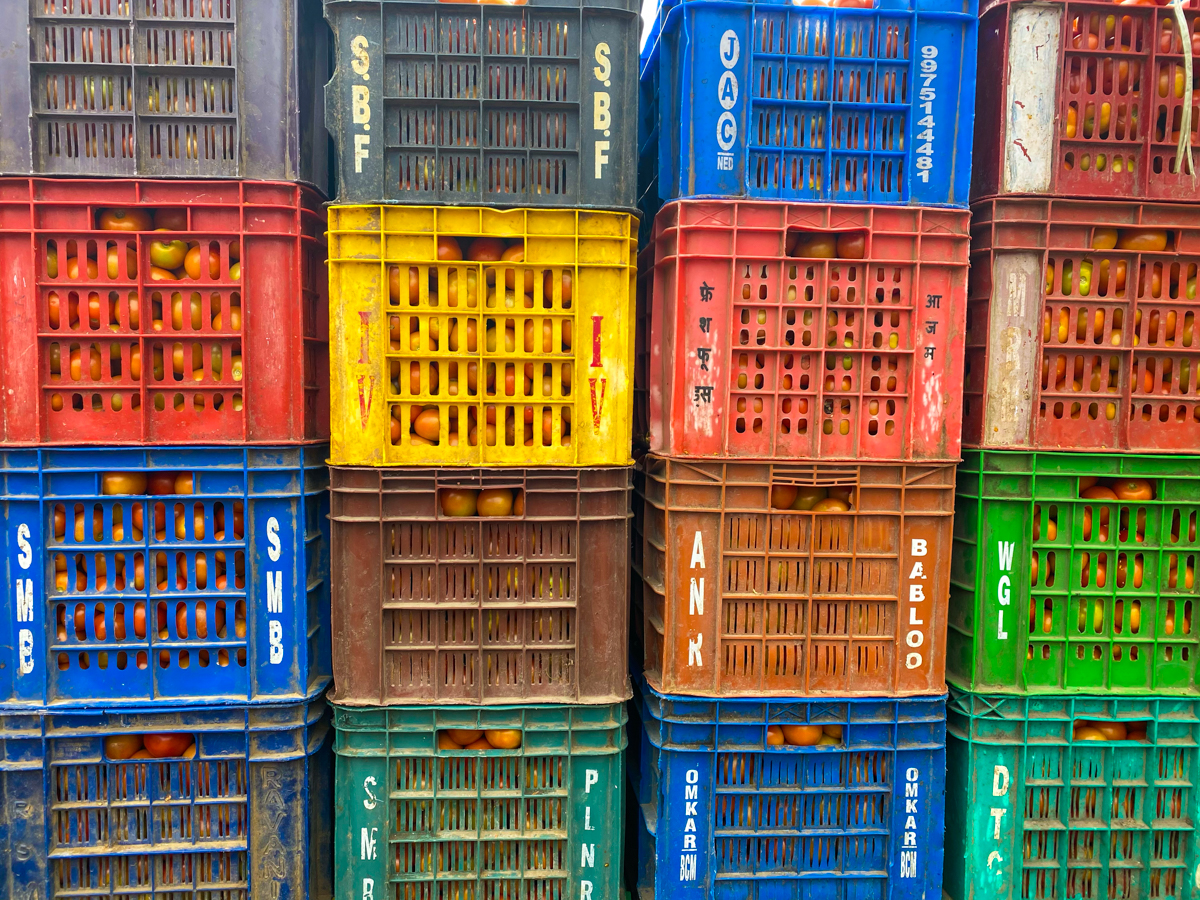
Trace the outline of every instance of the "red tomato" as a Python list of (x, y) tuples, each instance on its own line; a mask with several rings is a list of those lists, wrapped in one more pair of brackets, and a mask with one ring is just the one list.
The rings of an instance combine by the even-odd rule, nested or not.
[(171, 472), (155, 471), (147, 474), (147, 484), (146, 493), (152, 495), (168, 495), (174, 493), (175, 477), (175, 473)]
[(182, 209), (159, 209), (154, 214), (154, 226), (155, 230), (183, 231), (187, 230), (186, 211)]
[(147, 734), (143, 736), (144, 747), (153, 758), (160, 758), (182, 756), (187, 749), (194, 743), (192, 735), (187, 733), (166, 733), (164, 734)]

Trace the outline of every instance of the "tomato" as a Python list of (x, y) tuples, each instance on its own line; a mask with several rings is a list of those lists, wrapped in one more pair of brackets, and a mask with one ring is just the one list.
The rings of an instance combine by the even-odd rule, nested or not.
[(509, 489), (485, 489), (480, 491), (477, 500), (477, 511), (479, 516), (488, 517), (509, 516), (513, 514), (513, 491)]
[(811, 509), (814, 512), (846, 512), (850, 510), (850, 504), (845, 500), (830, 496), (825, 499), (815, 502)]
[(829, 494), (825, 488), (810, 486), (802, 486), (798, 488), (795, 500), (791, 506), (792, 510), (811, 510), (817, 503), (826, 499)]
[(767, 729), (767, 746), (778, 746), (785, 744), (785, 738), (781, 727), (777, 725), (770, 725)]
[(468, 744), (464, 745), (463, 749), (480, 750), (490, 750), (495, 748), (483, 737), (481, 737), (476, 740)]
[(413, 424), (413, 431), (421, 437), (434, 443), (439, 439), (440, 427), (439, 410), (435, 407), (428, 407), (421, 410)]
[(170, 241), (151, 241), (149, 253), (152, 265), (165, 269), (175, 269), (184, 264), (188, 249), (187, 244), (180, 240)]
[(1125, 724), (1120, 722), (1096, 722), (1091, 725), (1103, 734), (1106, 740), (1115, 741), (1125, 740), (1127, 735), (1127, 728)]
[(100, 230), (127, 231), (150, 231), (152, 227), (150, 214), (147, 210), (117, 208), (119, 209), (102, 209), (99, 214), (98, 226)]
[(175, 272), (151, 265), (150, 270), (150, 281), (176, 281), (178, 278)]
[(101, 495), (108, 495), (145, 494), (147, 485), (147, 477), (145, 473), (139, 472), (103, 472), (101, 476)]
[(159, 734), (145, 734), (142, 739), (148, 753), (155, 758), (175, 757), (180, 756), (194, 743), (193, 735), (186, 733), (163, 733)]
[(1077, 741), (1102, 741), (1106, 740), (1104, 733), (1089, 723), (1087, 724), (1078, 724), (1074, 731), (1073, 739)]
[(454, 741), (463, 746), (468, 745), (480, 739), (483, 734), (483, 730), (471, 729), (447, 729), (445, 733)]
[(771, 486), (770, 503), (773, 508), (785, 510), (790, 508), (795, 501), (798, 494), (798, 488), (793, 485), (780, 484)]
[(147, 487), (145, 492), (150, 495), (166, 495), (174, 493), (175, 473), (171, 472), (156, 471), (148, 474), (147, 479)]
[(1165, 229), (1122, 229), (1115, 249), (1149, 252), (1159, 252), (1166, 249), (1168, 236)]
[(520, 730), (504, 729), (485, 730), (485, 735), (488, 742), (496, 749), (515, 749), (520, 747), (522, 743), (522, 733)]
[[(865, 255), (866, 234), (862, 232), (852, 232), (838, 235), (836, 242), (836, 252), (837, 258), (848, 259), (863, 259)], [(834, 0), (834, 5), (853, 6), (858, 5), (859, 0), (846, 0), (842, 2)], [(866, 8), (870, 8), (871, 0), (861, 0), (866, 3)]]
[(463, 749), (461, 745), (456, 742), (452, 739), (447, 731), (439, 731), (437, 737), (437, 743), (438, 749), (449, 750), (456, 750)]
[[(517, 243), (506, 248), (501, 255), (501, 261), (515, 263), (523, 263), (525, 259), (525, 252), (523, 243)], [(527, 269), (523, 275), (523, 292), (527, 295), (533, 295), (535, 276), (533, 270)], [(517, 274), (513, 269), (505, 272), (505, 284), (508, 289), (514, 289)], [(550, 296), (549, 292), (545, 291), (546, 297)]]
[(178, 232), (187, 230), (187, 222), (186, 209), (160, 209), (155, 211), (153, 217), (154, 229)]
[[(573, 292), (572, 285), (572, 274), (568, 271), (562, 271), (558, 280), (560, 284), (562, 308), (570, 308)], [(554, 272), (548, 271), (544, 275), (543, 292), (544, 298), (548, 300), (552, 299), (555, 280)]]
[(836, 236), (832, 234), (815, 234), (801, 233), (797, 240), (794, 252), (789, 254), (797, 257), (831, 259), (835, 257), (837, 240)]
[(177, 474), (175, 478), (174, 491), (175, 494), (185, 494), (189, 495), (194, 493), (194, 482), (193, 473), (189, 472), (182, 472)]
[(459, 243), (454, 237), (438, 237), (437, 244), (437, 259), (440, 261), (453, 261), (462, 260), (463, 257)]
[(1154, 496), (1153, 488), (1150, 482), (1144, 479), (1117, 479), (1112, 486), (1112, 490), (1118, 500), (1152, 500)]
[(233, 262), (229, 268), (229, 279), (232, 281), (240, 281), (240, 262)]
[(470, 489), (443, 489), (440, 494), (440, 504), (443, 515), (454, 517), (462, 517), (475, 516), (477, 512), (477, 503), (478, 491)]
[(137, 734), (125, 734), (123, 735), (112, 735), (104, 737), (104, 748), (105, 756), (111, 760), (122, 760), (129, 759), (143, 749), (143, 738)]
[(229, 256), (232, 261), (240, 261), (240, 240), (236, 239), (229, 244)]
[(812, 746), (818, 743), (823, 734), (821, 725), (783, 725), (782, 730), (787, 743), (796, 746)]
[(1116, 493), (1108, 487), (1100, 485), (1095, 485), (1081, 491), (1080, 497), (1084, 499), (1105, 500), (1114, 501), (1118, 499)]
[[(78, 257), (69, 257), (66, 262), (66, 268), (67, 278), (74, 280), (79, 280), (80, 276)], [(98, 267), (96, 261), (86, 257), (86, 264), (85, 268), (88, 279), (96, 279), (98, 276)]]
[(473, 261), (492, 262), (501, 260), (506, 248), (502, 240), (492, 237), (479, 237), (472, 241), (466, 254), (466, 258)]
[[(183, 264), (187, 276), (192, 279), (199, 279), (201, 274), (201, 265), (202, 253), (201, 248), (198, 244), (193, 246), (187, 251)], [(220, 255), (210, 249), (208, 253), (208, 272), (211, 279), (218, 279), (220, 275)]]
[(822, 726), (823, 734), (836, 740), (841, 740), (843, 736), (843, 726), (840, 724), (826, 724)]
[(120, 271), (119, 248), (111, 245), (107, 250), (106, 258), (107, 268), (107, 274), (110, 279), (123, 278), (127, 280), (134, 280), (137, 275), (137, 257), (135, 249), (129, 245), (126, 250), (126, 269), (124, 273)]

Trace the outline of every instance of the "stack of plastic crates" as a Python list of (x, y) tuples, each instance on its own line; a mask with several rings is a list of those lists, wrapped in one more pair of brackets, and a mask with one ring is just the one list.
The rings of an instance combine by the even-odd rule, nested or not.
[(945, 751), (945, 652), (955, 465), (959, 461), (977, 9), (973, 2), (885, 0), (858, 4), (677, 0), (660, 6), (641, 53), (639, 204), (643, 210), (635, 435), (648, 448), (636, 477), (633, 610), (639, 692), (630, 743), (640, 754), (630, 774), (638, 804), (637, 886), (643, 897), (919, 897), (939, 889), (942, 875)]
[(1001, 897), (1190, 897), (1196, 893), (1197, 676), (1194, 613), (1200, 598), (1196, 584), (1200, 405), (1197, 401), (1196, 270), (1200, 263), (1200, 217), (1191, 147), (1197, 138), (1192, 57), (1200, 48), (1200, 24), (1194, 2), (1172, 7), (995, 2), (981, 13), (980, 69), (999, 73), (978, 85), (964, 402), (964, 462), (958, 474), (947, 667), (950, 699), (946, 894), (957, 899), (974, 895), (981, 886)]
[(0, 62), (0, 332), (0, 578), (6, 597), (0, 632), (0, 781), (4, 798), (0, 882), (11, 897), (332, 898), (332, 730), (322, 695), (330, 678), (328, 475), (328, 322), (321, 190), (327, 186), (328, 142), (316, 113), (328, 67), (328, 33), (316, 3), (230, 3), (49, 0), (8, 6), (13, 41)]
[(331, 487), (338, 896), (414, 898), (616, 898), (622, 885), (625, 723), (636, 245), (637, 4), (631, 0), (537, 0), (516, 4), (404, 0), (325, 0), (337, 55), (326, 96), (326, 121), (337, 151), (339, 196), (328, 212), (331, 360)]

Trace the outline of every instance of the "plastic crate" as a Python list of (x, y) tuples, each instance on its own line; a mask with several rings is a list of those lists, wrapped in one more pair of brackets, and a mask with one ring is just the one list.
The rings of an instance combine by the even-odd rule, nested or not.
[[(1177, 138), (1165, 129), (1168, 121), (1178, 128), (1184, 103), (1184, 50), (1171, 4), (1122, 10), (1119, 16), (1104, 2), (1033, 3), (985, 0), (980, 20), (979, 71), (994, 73), (978, 82), (972, 198), (1008, 194), (1039, 194), (1137, 200), (1179, 200), (1197, 190), (1186, 163), (1176, 172)], [(1196, 0), (1183, 0), (1190, 44), (1200, 51)], [(1199, 142), (1200, 127), (1193, 117), (1192, 144)]]
[[(944, 692), (944, 653), (952, 529), (953, 466), (819, 465), (687, 461), (646, 455), (645, 461), (643, 589), (646, 678), (655, 690), (706, 696), (912, 695)], [(772, 485), (839, 486), (850, 489), (850, 513), (774, 510), (769, 499)]]
[[(362, 705), (543, 702), (613, 703), (629, 696), (626, 678), (630, 467), (599, 469), (331, 469), (336, 699), (339, 704)], [(521, 514), (504, 517), (448, 517), (440, 506), (442, 492), (453, 489), (514, 489), (523, 499)]]
[[(656, 453), (692, 457), (957, 461), (960, 451), (960, 408), (968, 249), (968, 214), (963, 211), (721, 201), (681, 201), (664, 206), (655, 223), (653, 283), (644, 328), (650, 334), (649, 382), (651, 449)], [(805, 259), (785, 253), (797, 234), (862, 234), (866, 243), (862, 260)]]
[[(1200, 695), (1197, 667), (1200, 643), (1192, 617), (1200, 612), (1200, 586), (1194, 581), (1200, 553), (1195, 527), (1200, 516), (1200, 474), (1193, 459), (1099, 454), (989, 452), (967, 451), (958, 476), (946, 676), (955, 684), (977, 691), (1038, 694), (1111, 692)], [(1121, 501), (1081, 499), (1081, 477), (1147, 478), (1155, 499)]]
[(329, 140), (323, 129), (324, 101), (321, 89), (330, 76), (330, 33), (321, 20), (320, 0), (254, 0), (253, 4), (222, 0), (104, 0), (19, 0), (6, 6), (6, 37), (0, 40), (0, 170), (3, 174), (304, 180), (329, 193)]
[[(967, 320), (963, 444), (992, 448), (1195, 453), (1200, 444), (1200, 400), (1197, 396), (1200, 333), (1191, 333), (1200, 310), (1194, 287), (1200, 260), (1200, 210), (1193, 204), (1162, 204), (1026, 198), (999, 198), (974, 204)], [(1162, 253), (1091, 249), (1098, 227), (1125, 229), (1141, 226), (1166, 230), (1168, 245)], [(1047, 272), (1054, 281), (1047, 292)]]
[[(947, 783), (945, 895), (954, 900), (985, 896), (1006, 900), (1035, 897), (1114, 898), (1118, 897), (1195, 898), (1199, 841), (1197, 744), (1200, 740), (1200, 711), (1195, 700), (1154, 698), (1109, 698), (1001, 697), (952, 691), (947, 707)], [(1146, 741), (1094, 741), (1073, 739), (1073, 723), (1079, 719), (1149, 723)]]
[(407, 0), (325, 0), (325, 14), (333, 28), (338, 62), (326, 91), (327, 125), (338, 153), (340, 203), (442, 203), (631, 209), (635, 206), (639, 3), (632, 0), (530, 0), (518, 5)]
[(723, 0), (684, 0), (661, 6), (655, 46), (642, 55), (642, 103), (658, 107), (650, 110), (641, 154), (658, 170), (657, 198), (664, 200), (699, 196), (746, 197), (845, 203), (942, 204), (966, 206), (969, 191), (976, 69), (977, 0), (879, 0), (876, 9), (797, 8), (784, 0), (730, 3)]
[[(396, 898), (617, 897), (620, 892), (623, 828), (625, 717), (624, 704), (608, 706), (540, 706), (475, 708), (399, 708), (376, 710), (335, 708), (336, 757), (334, 853), (337, 897), (358, 897), (364, 884), (372, 884), (376, 897)], [(523, 743), (515, 750), (438, 750), (437, 733), (446, 728), (520, 729)]]
[[(644, 726), (638, 794), (642, 816), (638, 855), (638, 888), (642, 897), (722, 900), (765, 898), (865, 897), (922, 900), (939, 895), (942, 878), (946, 748), (945, 698), (796, 700), (706, 700), (662, 695), (646, 688), (641, 695)], [(833, 746), (768, 746), (767, 725), (810, 723), (842, 726), (841, 744)]]
[[(0, 355), (6, 390), (0, 393), (0, 441), (10, 444), (116, 444), (279, 443), (328, 439), (328, 326), (324, 239), (317, 192), (294, 184), (240, 181), (67, 180), (0, 178), (0, 287)], [(150, 244), (165, 237), (217, 247), (219, 276), (159, 282), (151, 271)], [(174, 211), (186, 215), (186, 233), (99, 231), (100, 213), (113, 208)], [(82, 253), (99, 263), (91, 266), (61, 266)], [(233, 243), (237, 242), (239, 272), (231, 274)]]
[[(214, 704), (300, 700), (324, 688), (330, 674), (328, 477), (323, 446), (308, 448), (113, 450), (54, 449), (0, 452), (1, 580), (10, 599), (0, 623), (0, 704), (87, 706)], [(192, 472), (193, 495), (102, 495), (101, 472)], [(163, 520), (152, 528), (139, 528), (157, 514), (161, 507)]]
[[(636, 219), (629, 214), (565, 210), (495, 210), (479, 208), (332, 206), (329, 213), (332, 362), (332, 465), (629, 465), (633, 387)], [(474, 237), (524, 242), (525, 262), (438, 262), (436, 246), (445, 236), (463, 240), (463, 254)], [(438, 444), (416, 440), (408, 430), (414, 411), (431, 405), (439, 411)], [(392, 298), (389, 271), (404, 282), (406, 272), (416, 299)], [(512, 350), (487, 331), (501, 326), (513, 330)], [(534, 288), (523, 305), (515, 294), (519, 277)], [(460, 322), (469, 337), (458, 342)], [(486, 424), (493, 419), (495, 434), (489, 437)], [(535, 329), (540, 329), (544, 338), (539, 349)], [(501, 379), (512, 373), (511, 390)], [(465, 368), (466, 389), (458, 392)], [(493, 286), (505, 282), (501, 296)]]
[[(0, 880), (5, 895), (16, 900), (121, 897), (209, 900), (216, 898), (280, 897), (295, 900), (329, 900), (332, 896), (332, 765), (329, 720), (323, 700), (305, 704), (273, 707), (38, 714), (0, 713), (0, 784), (5, 800), (0, 840), (9, 851), (0, 855)], [(190, 732), (195, 752), (189, 757), (115, 760), (107, 754), (105, 740), (116, 735)]]

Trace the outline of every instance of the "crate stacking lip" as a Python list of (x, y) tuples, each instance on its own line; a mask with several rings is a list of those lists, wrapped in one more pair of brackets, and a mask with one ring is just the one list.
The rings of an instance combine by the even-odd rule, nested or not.
[[(322, 691), (330, 676), (328, 477), (323, 446), (278, 448), (100, 449), (15, 450), (0, 452), (0, 551), (7, 612), (0, 619), (0, 704), (37, 707), (219, 704), (299, 700)], [(191, 473), (193, 494), (102, 494), (102, 472)]]
[[(640, 464), (645, 470), (643, 591), (646, 680), (658, 691), (709, 696), (913, 695), (944, 692), (944, 654), (951, 537), (953, 466), (720, 463), (648, 456)], [(850, 511), (774, 509), (770, 496), (796, 485), (848, 492)]]
[(786, 2), (723, 2), (685, 0), (662, 7), (641, 64), (643, 114), (640, 137), (641, 166), (657, 166), (657, 186), (644, 174), (642, 200), (651, 214), (659, 201), (708, 196), (860, 203), (967, 205), (969, 191), (976, 68), (977, 0), (881, 0), (876, 9), (798, 8)]
[[(1194, 453), (1200, 442), (1200, 331), (1194, 330), (1200, 311), (1196, 288), (1200, 259), (1200, 214), (1193, 205), (1006, 197), (974, 203), (967, 322), (963, 431), (964, 444), (989, 448)], [(1132, 238), (1132, 231), (1158, 230), (1167, 236), (1164, 249), (1090, 249), (1111, 239), (1102, 228)]]
[[(973, 199), (1012, 194), (1040, 194), (1067, 197), (1103, 197), (1113, 200), (1178, 200), (1196, 191), (1191, 172), (1176, 156), (1186, 90), (1184, 49), (1172, 6), (1133, 8), (1114, 16), (1111, 4), (1099, 2), (1033, 3), (986, 0), (980, 13), (979, 71), (999, 74), (978, 81), (971, 193)], [(1200, 51), (1196, 32), (1200, 3), (1185, 0), (1182, 4), (1193, 56)], [(1197, 119), (1192, 119), (1192, 145), (1200, 140)]]
[[(1197, 745), (1200, 740), (1200, 710), (1195, 699), (1153, 697), (1005, 697), (952, 690), (947, 705), (947, 795), (955, 799), (946, 806), (945, 894), (955, 900), (977, 895), (982, 888), (1001, 900), (1028, 897), (1194, 897), (1200, 811), (1197, 802)], [(1087, 740), (1075, 738), (1073, 723), (1080, 720), (1146, 724), (1144, 740)]]
[[(329, 210), (331, 320), (331, 463), (335, 465), (629, 465), (631, 445), (637, 220), (625, 213), (562, 210), (334, 205)], [(438, 244), (455, 237), (464, 256), (478, 238), (523, 243), (524, 261), (439, 261)], [(436, 442), (418, 435), (410, 426), (426, 410), (437, 410)]]
[(632, 212), (636, 204), (637, 97), (639, 4), (631, 0), (523, 0), (514, 4), (404, 0), (325, 0), (325, 14), (333, 28), (337, 62), (326, 90), (326, 122), (338, 152), (340, 203), (447, 203), (623, 209)]
[[(579, 469), (347, 469), (332, 467), (331, 471), (335, 701), (344, 705), (557, 702), (611, 703), (628, 697), (627, 652), (629, 505), (631, 468)], [(441, 500), (448, 491), (509, 490), (521, 507), (502, 517), (448, 516)]]
[[(0, 858), (0, 879), (18, 898), (133, 897), (168, 896), (175, 900), (208, 900), (213, 897), (281, 896), (306, 900), (332, 897), (332, 764), (330, 719), (323, 699), (303, 704), (250, 707), (34, 713), (0, 712), (0, 740), (5, 748), (0, 777), (9, 812), (0, 821), (0, 840), (14, 850)], [(109, 754), (107, 742), (123, 735), (189, 733), (194, 744), (184, 757), (124, 759)]]
[[(615, 898), (621, 895), (621, 857), (623, 840), (625, 705), (444, 708), (351, 709), (334, 705), (337, 805), (334, 827), (335, 897), (358, 896), (365, 879), (375, 884), (376, 897), (572, 897)], [(444, 729), (506, 729), (520, 732), (521, 746), (511, 750), (439, 750), (437, 736)], [(374, 853), (362, 853), (363, 833), (373, 840)]]
[[(325, 440), (328, 435), (328, 324), (324, 240), (318, 193), (301, 185), (266, 182), (0, 178), (0, 265), (8, 275), (0, 284), (0, 353), (8, 389), (0, 394), (0, 441), (9, 444), (257, 444)], [(153, 241), (205, 245), (209, 251), (208, 271), (197, 262), (197, 278), (163, 279), (172, 274), (152, 263)], [(174, 213), (186, 227), (174, 232), (100, 230), (100, 215), (115, 209)]]
[(283, 181), (303, 180), (328, 190), (328, 143), (320, 117), (320, 90), (329, 77), (329, 33), (321, 19), (320, 0), (232, 2), (83, 2), (50, 0), (39, 4), (14, 4), (6, 21), (12, 38), (0, 59), (0, 82), (7, 86), (0, 102), (0, 173), (30, 175), (221, 178), (239, 177)]
[[(1197, 521), (1200, 516), (1200, 477), (1193, 460), (1162, 456), (967, 451), (958, 472), (950, 615), (947, 639), (947, 678), (958, 686), (991, 693), (1074, 694), (1099, 693), (1200, 695), (1198, 676), (1200, 592), (1194, 580), (1200, 561)], [(1081, 480), (1086, 477), (1149, 480), (1154, 496), (1148, 500), (1081, 499)]]
[[(968, 249), (968, 212), (955, 210), (736, 201), (676, 201), (662, 207), (654, 226), (652, 285), (641, 309), (649, 344), (649, 408), (651, 449), (656, 453), (688, 457), (948, 461), (958, 460)], [(789, 255), (801, 251), (791, 243), (820, 235), (862, 237), (861, 259), (818, 259)]]
[[(641, 772), (630, 772), (641, 811), (638, 848), (638, 888), (645, 897), (717, 900), (843, 896), (922, 900), (937, 895), (942, 883), (946, 742), (946, 697), (743, 700), (694, 698), (660, 694), (642, 683), (631, 707), (639, 722)], [(842, 732), (834, 746), (769, 745), (768, 726), (829, 725)]]

